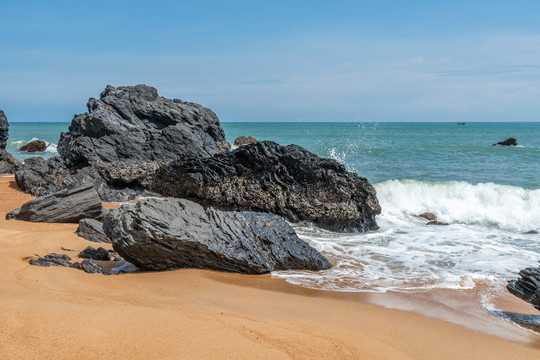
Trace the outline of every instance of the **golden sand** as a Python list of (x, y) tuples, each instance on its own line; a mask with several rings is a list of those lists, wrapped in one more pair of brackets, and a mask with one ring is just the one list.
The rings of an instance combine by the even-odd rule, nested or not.
[(317, 359), (540, 359), (540, 337), (518, 329), (523, 338), (522, 342), (508, 341), (454, 324), (404, 311), (394, 310), (366, 303), (365, 296), (301, 289), (269, 276), (248, 276), (199, 270), (183, 270), (154, 273), (142, 273), (106, 276), (60, 267), (43, 268), (29, 265), (28, 258), (53, 252), (67, 253), (75, 260), (76, 252), (59, 251), (62, 247), (79, 251), (93, 244), (75, 235), (77, 224), (39, 224), (5, 219), (5, 214), (32, 198), (17, 189), (13, 178), (1, 177), (0, 182), (0, 359)]

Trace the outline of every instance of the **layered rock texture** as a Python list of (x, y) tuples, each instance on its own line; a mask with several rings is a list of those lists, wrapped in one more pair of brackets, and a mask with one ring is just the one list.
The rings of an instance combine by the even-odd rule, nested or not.
[(79, 226), (76, 231), (79, 236), (84, 238), (90, 241), (100, 243), (111, 243), (111, 240), (107, 237), (103, 231), (103, 223), (99, 221), (92, 219), (83, 219), (79, 221)]
[(128, 261), (145, 270), (163, 270), (177, 268), (200, 268), (251, 274), (260, 274), (283, 269), (297, 269), (318, 270), (331, 268), (329, 261), (303, 241), (299, 239), (293, 229), (281, 217), (264, 213), (222, 211), (209, 208), (205, 209), (198, 204), (184, 199), (167, 198), (163, 200), (153, 199), (135, 204), (126, 204), (117, 209), (112, 209), (104, 223), (104, 230), (108, 237), (112, 239), (114, 249)]
[(9, 125), (7, 121), (7, 118), (5, 114), (1, 109), (0, 111), (0, 149), (5, 149), (8, 138), (8, 129)]
[(167, 196), (193, 199), (200, 203), (226, 209), (261, 211), (281, 215), (294, 222), (303, 221), (310, 221), (320, 227), (335, 231), (364, 231), (377, 228), (375, 217), (381, 210), (374, 188), (366, 179), (347, 171), (343, 165), (332, 159), (321, 158), (296, 145), (282, 146), (268, 140), (243, 146), (229, 153), (215, 155), (211, 157), (195, 157), (175, 161), (160, 168), (152, 189)]
[(540, 310), (540, 266), (534, 268), (528, 268), (521, 270), (519, 274), (521, 278), (514, 280), (510, 281), (507, 286), (508, 291), (517, 297), (531, 304), (538, 310)]
[(31, 200), (25, 203), (19, 208), (5, 215), (7, 219), (16, 219), (34, 222), (57, 223), (77, 223), (83, 218), (102, 219), (106, 211), (102, 206), (101, 200), (91, 184), (87, 184), (79, 187), (65, 190), (46, 196)]
[(0, 174), (10, 174), (14, 173), (21, 164), (16, 158), (5, 150), (8, 138), (8, 131), (9, 125), (6, 117), (3, 111), (0, 109)]

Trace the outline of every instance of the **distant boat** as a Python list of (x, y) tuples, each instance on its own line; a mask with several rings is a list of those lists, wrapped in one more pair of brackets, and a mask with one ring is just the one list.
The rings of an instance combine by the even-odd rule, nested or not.
[(457, 123), (457, 125), (466, 125), (466, 123)]

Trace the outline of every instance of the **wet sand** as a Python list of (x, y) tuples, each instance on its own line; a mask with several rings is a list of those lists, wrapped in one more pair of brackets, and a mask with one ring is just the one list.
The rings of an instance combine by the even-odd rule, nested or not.
[[(43, 268), (29, 265), (28, 258), (53, 252), (68, 253), (75, 261), (77, 252), (89, 245), (98, 246), (75, 235), (77, 224), (39, 224), (5, 219), (5, 214), (32, 198), (17, 190), (13, 177), (0, 177), (0, 359), (70, 359), (80, 357), (92, 359), (416, 359), (540, 359), (540, 337), (488, 315), (490, 328), (498, 327), (497, 337), (482, 329), (473, 330), (458, 324), (483, 323), (459, 309), (459, 299), (448, 302), (445, 292), (426, 294), (387, 294), (383, 296), (310, 290), (291, 285), (270, 276), (247, 276), (200, 270), (183, 270), (155, 273), (140, 273), (107, 276), (58, 267)], [(462, 313), (461, 318), (453, 323), (438, 319)], [(373, 301), (388, 307), (395, 307), (410, 311), (391, 309), (368, 303)], [(513, 311), (522, 306), (509, 299)], [(77, 251), (61, 251), (61, 247)], [(524, 304), (529, 313), (535, 313)]]

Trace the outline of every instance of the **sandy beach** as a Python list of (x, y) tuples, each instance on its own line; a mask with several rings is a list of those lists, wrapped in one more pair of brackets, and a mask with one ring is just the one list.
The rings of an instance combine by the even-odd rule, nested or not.
[[(294, 286), (270, 276), (247, 276), (198, 270), (183, 270), (155, 273), (142, 273), (107, 276), (58, 267), (43, 268), (29, 265), (27, 259), (53, 252), (66, 253), (75, 259), (78, 252), (89, 245), (98, 246), (75, 235), (77, 224), (47, 224), (5, 220), (5, 214), (32, 198), (18, 190), (12, 177), (0, 177), (0, 359), (71, 359), (81, 357), (92, 359), (433, 359), (540, 359), (540, 337), (509, 324), (499, 326), (499, 336), (490, 335), (479, 326), (477, 331), (459, 324), (467, 321), (467, 313), (452, 323), (439, 319), (459, 312), (459, 306), (450, 306), (446, 316), (437, 316), (441, 308), (435, 306), (430, 309), (426, 295), (386, 295), (377, 302), (393, 307), (392, 303), (398, 303), (414, 312), (391, 309), (369, 303), (370, 295), (309, 290)], [(532, 314), (535, 309), (510, 298), (509, 305)], [(487, 327), (505, 321), (492, 317)], [(432, 317), (418, 315), (421, 309)], [(446, 293), (434, 293), (437, 297), (444, 298)], [(62, 247), (76, 252), (61, 251)], [(481, 318), (469, 321), (481, 323)]]

